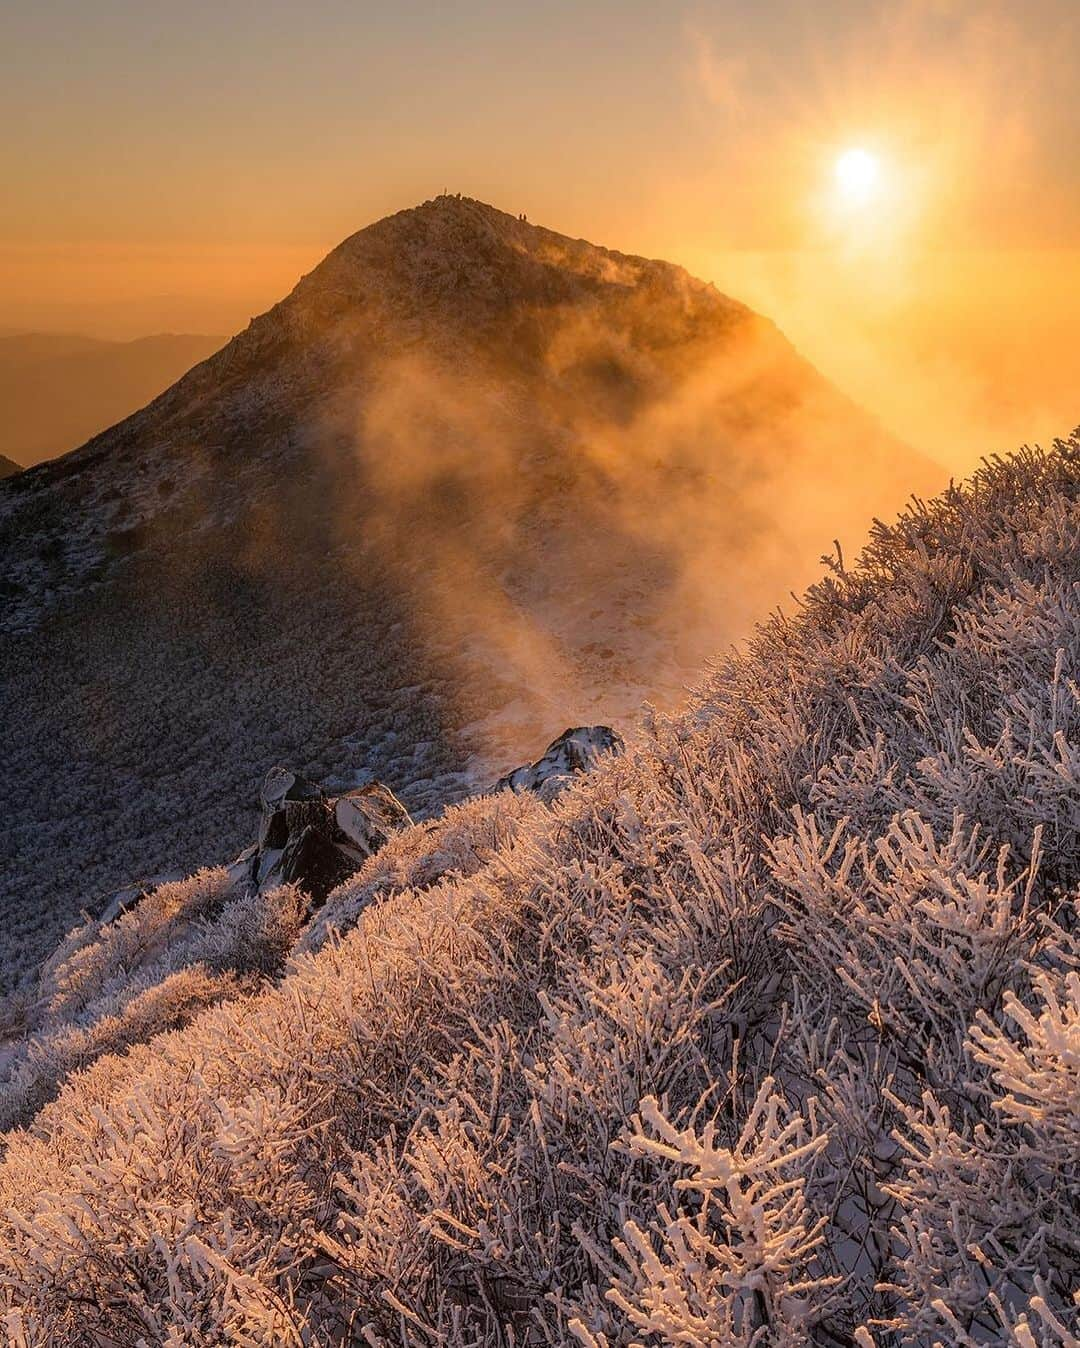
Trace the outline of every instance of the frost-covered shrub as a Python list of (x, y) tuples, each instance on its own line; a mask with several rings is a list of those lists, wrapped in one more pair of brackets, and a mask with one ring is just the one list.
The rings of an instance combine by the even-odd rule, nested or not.
[(279, 972), (297, 936), (306, 910), (305, 898), (291, 885), (263, 893), (235, 893), (225, 868), (200, 871), (186, 880), (159, 886), (135, 907), (108, 924), (92, 921), (73, 931), (42, 971), (35, 1000), (19, 993), (21, 1036), (10, 1044), (0, 1074), (0, 1130), (28, 1118), (46, 1101), (65, 1077), (105, 1054), (118, 1052), (187, 1021), (197, 1010), (255, 987), (260, 977)]
[(92, 919), (71, 933), (47, 963), (39, 980), (40, 995), (49, 1016), (71, 1018), (106, 993), (113, 979), (129, 980), (134, 969), (152, 965), (168, 951), (176, 935), (189, 935), (195, 924), (219, 913), (231, 894), (228, 872), (222, 867), (201, 870), (186, 880), (164, 884), (145, 897), (134, 909), (123, 913), (114, 921), (104, 925)]
[[(1005, 1120), (1029, 1129), (1040, 1156), (1065, 1168), (1075, 1161), (1080, 1144), (1080, 966), (1057, 980), (1042, 972), (1036, 976), (1036, 992), (1041, 1006), (1034, 1014), (1011, 992), (1005, 999), (1004, 1014), (1022, 1033), (1021, 1043), (1014, 1043), (997, 1023), (987, 1017), (972, 1027), (975, 1059), (989, 1067), (1000, 1096), (993, 1104)], [(1071, 1178), (1072, 1196), (1080, 1206), (1080, 1174), (1072, 1174)]]
[[(643, 1334), (662, 1343), (724, 1343), (751, 1346), (768, 1342), (789, 1348), (809, 1342), (815, 1320), (814, 1303), (829, 1283), (809, 1274), (809, 1265), (822, 1238), (827, 1219), (809, 1220), (805, 1198), (805, 1173), (825, 1144), (825, 1136), (806, 1137), (802, 1119), (788, 1117), (770, 1079), (765, 1080), (732, 1149), (715, 1145), (715, 1125), (707, 1124), (699, 1138), (693, 1129), (678, 1129), (664, 1116), (654, 1096), (645, 1097), (624, 1146), (634, 1155), (666, 1160), (691, 1172), (674, 1180), (670, 1197), (657, 1203), (656, 1215), (645, 1230), (631, 1219), (612, 1245), (626, 1271), (613, 1270), (606, 1298), (625, 1315), (632, 1340)], [(622, 1341), (574, 1320), (569, 1328), (582, 1343), (595, 1348)]]
[[(7, 1133), (0, 1176), (0, 1295), (13, 1342), (44, 1343), (478, 1345), (820, 1345), (824, 1348), (1075, 1348), (1080, 1328), (1078, 1146), (1080, 803), (1073, 776), (1080, 739), (1074, 684), (1080, 660), (1080, 442), (1025, 452), (876, 530), (858, 568), (835, 565), (793, 619), (775, 619), (713, 672), (681, 716), (646, 722), (636, 748), (573, 787), (550, 811), (513, 798), (477, 803), (399, 836), (334, 898), (339, 936), (314, 927), (274, 980), (69, 1075), (27, 1128)], [(262, 918), (215, 904), (214, 880), (184, 891), (199, 917), (174, 926), (175, 896), (93, 947), (80, 938), (49, 971), (49, 998), (93, 1032), (100, 1000), (119, 990), (117, 1035), (150, 984), (127, 1001), (121, 967), (131, 951), (144, 977), (215, 972), (272, 965), (287, 942), (288, 920), (249, 943)]]
[(11, 1058), (0, 1095), (0, 1129), (9, 1128), (18, 1121), (31, 1117), (55, 1092), (61, 1081), (105, 1054), (120, 1053), (131, 1044), (146, 1041), (158, 1033), (187, 1022), (197, 1010), (240, 992), (242, 985), (233, 974), (213, 974), (200, 964), (166, 975), (127, 997), (119, 1011), (102, 1015), (88, 1024), (64, 1023), (33, 1035)]
[(980, 1091), (979, 1105), (954, 1114), (928, 1090), (916, 1106), (902, 1106), (902, 1123), (896, 1134), (904, 1152), (902, 1168), (887, 1187), (897, 1201), (906, 1250), (898, 1259), (898, 1289), (908, 1309), (903, 1323), (944, 1334), (957, 1328), (984, 1339), (998, 1329), (999, 1304), (1012, 1309), (1039, 1288), (1044, 1306), (1049, 1283), (1065, 1292), (1080, 1285), (1080, 959), (1072, 936), (1052, 921), (1046, 950), (1056, 969), (1035, 969), (1031, 983), (1004, 994), (997, 1017), (979, 1011), (970, 1027), (969, 1060), (989, 1071), (989, 1081), (970, 1074), (967, 1089)]
[(466, 877), (473, 874), (513, 840), (526, 822), (540, 818), (544, 807), (534, 794), (504, 791), (449, 806), (441, 816), (416, 827), (395, 833), (356, 873), (334, 891), (303, 932), (296, 948), (298, 952), (319, 950), (333, 930), (342, 933), (352, 928), (367, 905), (405, 889), (426, 889), (446, 876)]
[(1032, 846), (1033, 862), (1021, 869), (1012, 864), (1008, 847), (995, 848), (957, 814), (948, 833), (934, 829), (913, 810), (894, 816), (881, 836), (852, 836), (841, 823), (827, 839), (818, 832), (817, 821), (795, 808), (793, 832), (772, 842), (772, 871), (783, 887), (777, 901), (785, 916), (778, 935), (791, 946), (797, 969), (832, 989), (836, 1006), (846, 1006), (853, 1019), (864, 1019), (893, 1046), (899, 1063), (918, 1073), (946, 1083), (957, 1069), (966, 1027), (980, 1009), (999, 1006), (1003, 989), (1015, 985), (1040, 933), (1031, 899), (1038, 870), (1038, 846)]

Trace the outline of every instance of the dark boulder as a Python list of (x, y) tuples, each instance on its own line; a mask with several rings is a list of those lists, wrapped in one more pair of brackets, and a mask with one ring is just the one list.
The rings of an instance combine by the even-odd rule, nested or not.
[(374, 782), (339, 796), (332, 803), (334, 821), (337, 833), (347, 846), (357, 849), (365, 858), (381, 848), (392, 835), (412, 822), (408, 812), (389, 788), (378, 782)]
[(290, 837), (299, 833), (307, 824), (316, 822), (320, 812), (325, 810), (326, 797), (317, 785), (282, 767), (272, 767), (266, 775), (260, 793), (261, 817), (258, 843), (259, 851), (284, 848)]
[[(226, 892), (229, 899), (257, 890), (263, 893), (289, 882), (309, 896), (313, 910), (321, 906), (332, 889), (352, 875), (399, 830), (413, 823), (405, 807), (385, 784), (374, 782), (331, 798), (318, 785), (280, 766), (268, 771), (260, 792), (261, 812), (258, 841), (243, 851), (227, 868), (230, 880)], [(131, 910), (162, 884), (183, 878), (182, 873), (170, 873), (134, 884), (101, 899), (87, 915), (102, 928)]]
[(319, 907), (331, 889), (353, 873), (398, 830), (412, 823), (408, 813), (387, 786), (375, 782), (331, 798), (320, 787), (285, 768), (275, 767), (267, 774), (259, 797), (262, 810), (258, 845), (242, 858), (249, 881), (262, 891), (285, 882), (297, 885)]
[(311, 898), (311, 908), (318, 908), (324, 903), (329, 893), (358, 868), (359, 860), (344, 849), (335, 845), (328, 832), (308, 824), (296, 835), (290, 839), (281, 856), (274, 880), (294, 884)]

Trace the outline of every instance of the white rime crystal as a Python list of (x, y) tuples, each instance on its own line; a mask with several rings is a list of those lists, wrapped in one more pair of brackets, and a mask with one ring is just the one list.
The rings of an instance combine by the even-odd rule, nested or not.
[(35, 998), (7, 1005), (9, 1107), (30, 1126), (6, 1132), (0, 1168), (0, 1318), (12, 1345), (382, 1345), (397, 1348), (583, 1344), (584, 1348), (1078, 1348), (1080, 1310), (1080, 441), (985, 464), (970, 482), (879, 527), (855, 570), (836, 564), (791, 619), (777, 617), (715, 670), (678, 717), (648, 717), (623, 757), (609, 757), (550, 802), (506, 791), (474, 799), (394, 835), (307, 920), (289, 890), (238, 899), (225, 869), (160, 887), (115, 921), (74, 932), (43, 971)]

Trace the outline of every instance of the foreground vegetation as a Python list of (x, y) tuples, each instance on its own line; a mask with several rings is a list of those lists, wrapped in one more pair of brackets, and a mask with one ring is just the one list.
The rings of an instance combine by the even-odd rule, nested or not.
[[(98, 1004), (121, 1022), (147, 990), (151, 954), (192, 1007), (187, 1025), (146, 1037), (164, 1003), (132, 1034), (99, 1030), (94, 1064), (72, 1075), (65, 1059), (28, 1130), (9, 1132), (0, 1173), (0, 1279), (11, 1343), (43, 1344), (728, 1345), (1003, 1345), (1076, 1348), (1080, 1281), (1080, 689), (1080, 441), (986, 465), (968, 484), (879, 528), (854, 571), (837, 561), (792, 619), (776, 619), (713, 673), (680, 717), (646, 724), (636, 745), (551, 806), (507, 795), (476, 799), (400, 836), (332, 897), (316, 929), (297, 936), (295, 898), (282, 890), (280, 921), (264, 904), (232, 922), (200, 910), (219, 882), (206, 873), (109, 928), (73, 937), (22, 1015), (38, 1039), (100, 1022)], [(186, 903), (199, 932), (171, 959), (153, 944), (157, 921), (173, 922)]]

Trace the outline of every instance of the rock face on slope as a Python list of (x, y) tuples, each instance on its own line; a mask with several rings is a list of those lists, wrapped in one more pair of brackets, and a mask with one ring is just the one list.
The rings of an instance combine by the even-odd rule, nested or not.
[[(283, 884), (291, 884), (307, 896), (309, 915), (321, 909), (331, 891), (353, 875), (396, 834), (414, 823), (405, 807), (385, 784), (375, 781), (334, 796), (286, 767), (274, 766), (266, 775), (259, 794), (260, 814), (257, 839), (228, 866), (228, 892), (233, 899), (256, 892), (268, 894)], [(541, 758), (502, 777), (490, 791), (531, 792), (548, 804), (578, 776), (592, 772), (606, 755), (624, 753), (623, 739), (608, 726), (569, 728), (550, 744)], [(160, 875), (121, 889), (91, 915), (100, 929), (132, 909), (161, 886), (182, 879), (177, 875)], [(441, 826), (433, 821), (427, 826), (436, 830)]]
[[(387, 786), (374, 781), (332, 797), (316, 784), (285, 768), (277, 765), (266, 774), (260, 793), (260, 816), (256, 841), (229, 864), (227, 891), (232, 900), (255, 892), (267, 894), (284, 884), (294, 885), (307, 898), (309, 913), (321, 907), (331, 890), (353, 874), (397, 832), (413, 824), (408, 812)], [(162, 874), (124, 887), (89, 913), (100, 929), (132, 909), (161, 886), (184, 878), (178, 874)]]
[(408, 812), (389, 788), (376, 781), (333, 798), (328, 796), (316, 785), (279, 766), (268, 773), (261, 792), (262, 813), (257, 844), (234, 863), (234, 867), (249, 884), (263, 891), (284, 882), (293, 884), (310, 896), (313, 907), (320, 906), (331, 890), (354, 872), (397, 831), (412, 824)]
[(604, 754), (621, 754), (625, 747), (621, 736), (607, 725), (567, 729), (550, 744), (542, 757), (536, 761), (518, 768), (499, 779), (492, 790), (533, 791), (546, 800), (552, 800), (570, 784), (574, 776), (591, 771)]
[(618, 724), (641, 704), (678, 697), (704, 658), (815, 569), (820, 541), (935, 484), (909, 451), (889, 439), (804, 362), (769, 322), (677, 267), (575, 241), (473, 201), (443, 197), (376, 223), (343, 242), (282, 301), (145, 408), (60, 460), (30, 468), (0, 485), (0, 719), (8, 729), (0, 801), (0, 914), (11, 945), (6, 961), (28, 969), (91, 900), (135, 875), (192, 868), (209, 855), (233, 854), (250, 838), (249, 824), (224, 807), (283, 758), (339, 795), (356, 784), (349, 765), (361, 763), (419, 817), (492, 781), (499, 763), (522, 761), (556, 708), (572, 722)]
[(0, 479), (8, 478), (22, 471), (22, 465), (0, 454)]

